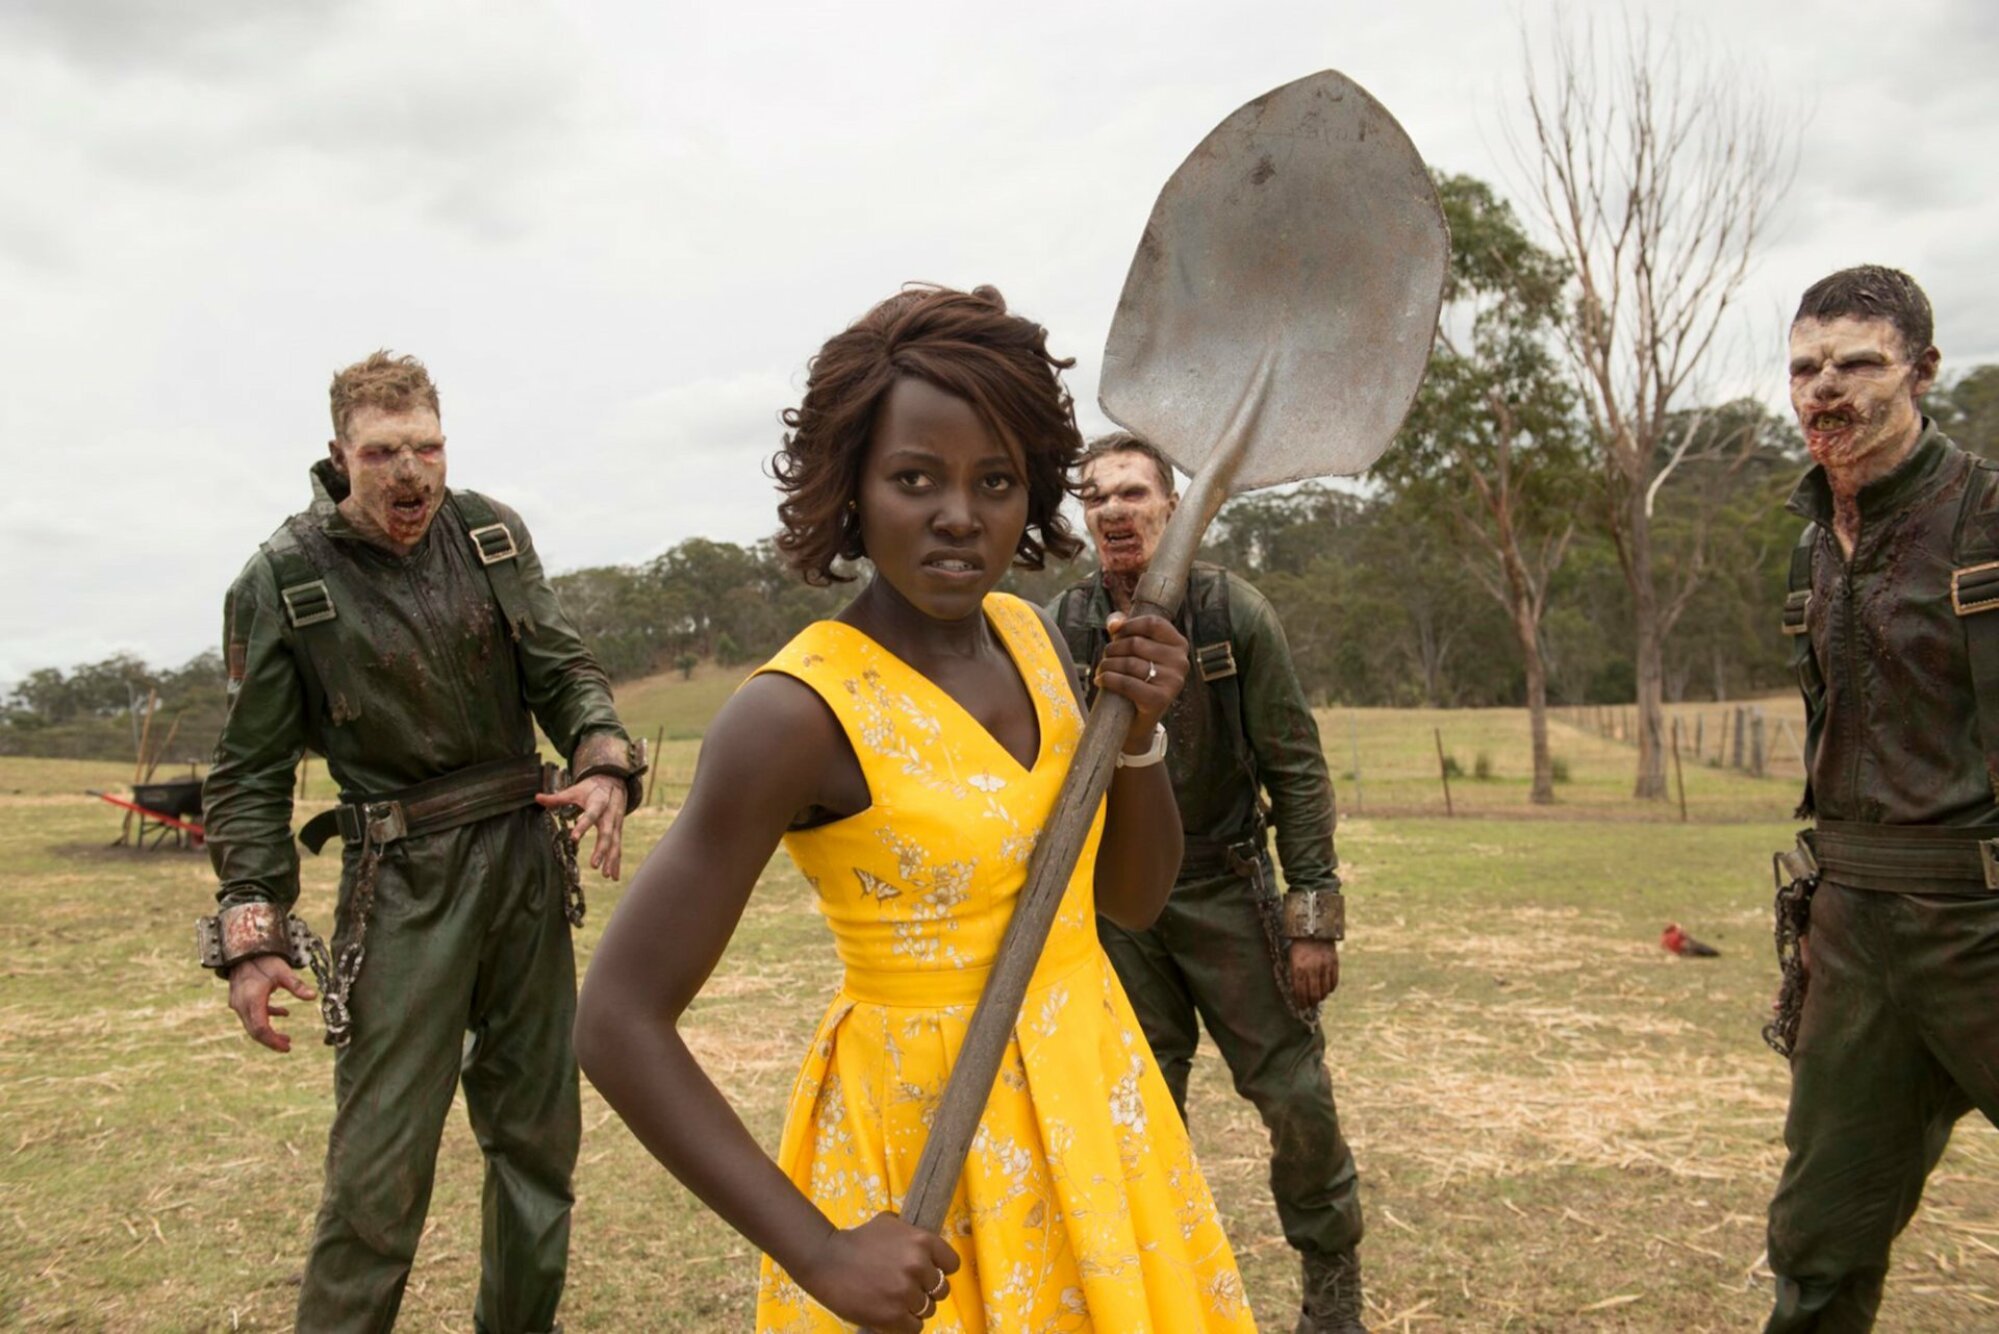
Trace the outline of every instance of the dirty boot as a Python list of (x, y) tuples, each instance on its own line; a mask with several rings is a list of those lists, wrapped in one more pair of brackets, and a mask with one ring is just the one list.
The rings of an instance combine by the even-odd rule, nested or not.
[(1293, 1334), (1367, 1334), (1362, 1318), (1362, 1290), (1360, 1266), (1356, 1251), (1348, 1250), (1329, 1255), (1306, 1254), (1303, 1258), (1303, 1308)]

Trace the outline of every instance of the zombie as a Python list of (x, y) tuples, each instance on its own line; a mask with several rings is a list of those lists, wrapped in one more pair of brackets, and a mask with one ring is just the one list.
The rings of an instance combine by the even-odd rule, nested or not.
[[(204, 794), (208, 843), (220, 882), (218, 915), (203, 921), (203, 961), (229, 981), (229, 1003), (254, 1041), (288, 1052), (281, 993), (320, 1001), (334, 1055), (335, 1108), (317, 1224), (298, 1299), (300, 1331), (381, 1330), (393, 1324), (424, 1223), (442, 1126), (461, 1076), (469, 1117), (486, 1160), (481, 1280), (473, 1320), (480, 1332), (552, 1330), (563, 1288), (580, 1126), (578, 1076), (571, 1043), (575, 988), (570, 928), (582, 918), (573, 841), (594, 830), (590, 865), (617, 878), (623, 821), (643, 765), (615, 715), (607, 680), (557, 604), (520, 516), (498, 502), (448, 486), (436, 387), (418, 360), (379, 353), (336, 374), (331, 389), (334, 440), (311, 472), (313, 504), (279, 527), (230, 588), (224, 612), (230, 707)], [(294, 776), (306, 751), (324, 755), (341, 803), (308, 822), (298, 836), (313, 852), (338, 835), (343, 867), (330, 952), (290, 911), (299, 893), (291, 826)], [(537, 755), (535, 725), (570, 759), (573, 778)], [(294, 971), (311, 961), (318, 990)]]
[[(1320, 1003), (1338, 987), (1345, 910), (1333, 847), (1334, 802), (1318, 731), (1295, 673), (1284, 633), (1269, 603), (1247, 582), (1212, 565), (1194, 564), (1178, 626), (1193, 646), (1193, 672), (1167, 715), (1167, 761), (1185, 835), (1177, 881), (1157, 922), (1138, 931), (1098, 918), (1102, 941), (1134, 1007), (1184, 1120), (1188, 1077), (1202, 1023), (1225, 1056), (1238, 1091), (1255, 1105), (1270, 1135), (1272, 1188), (1285, 1237), (1303, 1261), (1303, 1309), (1295, 1327), (1302, 1334), (1363, 1329), (1358, 1245), (1363, 1229), (1354, 1159), (1339, 1127), (1318, 1014)], [(1092, 442), (1079, 467), (1080, 495), (1101, 570), (1049, 604), (1085, 680), (1107, 646), (1110, 617), (1127, 612), (1178, 499), (1170, 465), (1152, 444), (1119, 432)], [(1286, 892), (1279, 892), (1267, 842), (1273, 823)]]
[(1873, 1326), (1894, 1239), (1910, 1219), (1957, 1120), (1974, 1108), (1999, 1124), (1999, 866), (1999, 467), (1956, 448), (1920, 410), (1939, 369), (1929, 302), (1915, 282), (1899, 271), (1870, 265), (1832, 274), (1806, 290), (1789, 333), (1789, 393), (1814, 464), (1788, 503), (1807, 523), (1793, 554), (1784, 620), (1807, 709), (1805, 815), (1815, 824), (1783, 858), (1780, 943), (1797, 943), (1772, 1041), (1789, 1055), (1793, 1085), (1784, 1133), (1789, 1154), (1769, 1210), (1768, 1248), (1777, 1293), (1768, 1331), (1857, 1331)]

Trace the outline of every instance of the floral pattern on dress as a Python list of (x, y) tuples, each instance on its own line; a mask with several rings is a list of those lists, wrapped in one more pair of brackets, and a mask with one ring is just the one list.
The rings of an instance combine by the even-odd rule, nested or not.
[[(854, 748), (873, 800), (865, 812), (786, 836), (786, 847), (814, 889), (848, 974), (819, 1028), (793, 1089), (778, 1164), (836, 1225), (849, 1228), (901, 1203), (1025, 875), (1038, 831), (1053, 805), (1082, 728), (1071, 685), (1039, 614), (1019, 599), (993, 594), (985, 610), (1033, 699), (1042, 740), (1034, 765), (1026, 769), (942, 690), (852, 627), (825, 621), (810, 627), (764, 668), (798, 677), (831, 706)], [(1053, 925), (942, 1230), (964, 1263), (925, 1334), (1186, 1334), (1254, 1330), (1238, 1271), (1171, 1098), (1095, 936), (1092, 882), (1101, 808)], [(766, 1258), (759, 1287), (758, 1334), (829, 1334), (846, 1328)]]

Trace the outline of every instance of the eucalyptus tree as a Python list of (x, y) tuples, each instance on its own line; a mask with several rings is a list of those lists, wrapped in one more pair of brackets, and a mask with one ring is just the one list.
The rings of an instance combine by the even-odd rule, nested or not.
[(1569, 547), (1590, 479), (1578, 436), (1574, 395), (1562, 367), (1557, 339), (1568, 272), (1560, 260), (1533, 244), (1510, 206), (1485, 183), (1469, 176), (1439, 174), (1436, 183), (1453, 241), (1445, 308), (1427, 376), (1397, 443), (1374, 468), (1372, 476), (1405, 503), (1441, 517), (1467, 570), (1507, 615), (1520, 658), (1532, 739), (1533, 802), (1553, 802), (1552, 764), (1547, 735), (1547, 672), (1541, 639), (1551, 583)]

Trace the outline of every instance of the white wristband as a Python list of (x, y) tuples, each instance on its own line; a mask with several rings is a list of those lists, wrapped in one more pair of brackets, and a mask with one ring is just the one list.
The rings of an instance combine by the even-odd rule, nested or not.
[(1149, 748), (1135, 755), (1120, 751), (1116, 758), (1116, 768), (1142, 768), (1158, 764), (1163, 760), (1167, 749), (1167, 735), (1163, 723), (1156, 723)]

